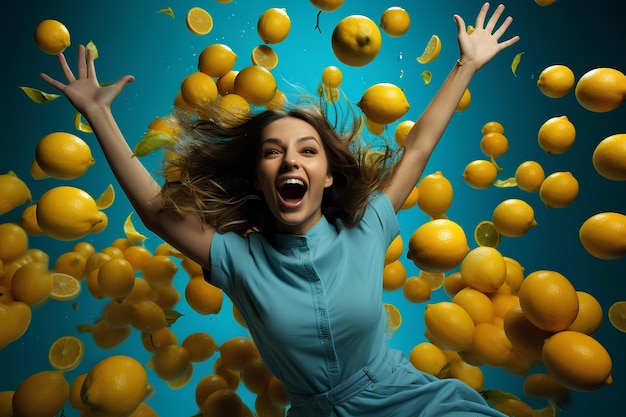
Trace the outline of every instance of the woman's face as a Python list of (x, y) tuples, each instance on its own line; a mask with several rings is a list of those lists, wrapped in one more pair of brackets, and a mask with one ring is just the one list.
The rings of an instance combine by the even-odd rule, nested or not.
[(292, 117), (285, 117), (271, 123), (265, 127), (261, 135), (257, 168), (257, 188), (261, 190), (268, 206), (274, 216), (278, 232), (303, 235), (319, 221), (322, 216), (321, 206), (324, 189), (332, 186), (333, 178), (329, 172), (326, 154), (320, 135), (311, 125), (300, 119)]

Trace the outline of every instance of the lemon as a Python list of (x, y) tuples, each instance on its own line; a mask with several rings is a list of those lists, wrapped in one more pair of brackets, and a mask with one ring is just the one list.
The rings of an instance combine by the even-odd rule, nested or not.
[(288, 103), (288, 99), (286, 95), (282, 91), (278, 90), (276, 90), (276, 92), (274, 96), (271, 101), (266, 104), (266, 109), (269, 110), (283, 110)]
[(290, 32), (291, 22), (286, 10), (283, 8), (270, 8), (263, 12), (259, 18), (257, 24), (257, 31), (260, 38), (267, 44), (276, 44), (284, 41)]
[(611, 305), (608, 312), (608, 316), (609, 320), (613, 327), (622, 332), (626, 332), (626, 301), (617, 301)]
[(201, 362), (209, 359), (217, 350), (218, 346), (213, 337), (209, 334), (205, 332), (197, 332), (189, 335), (184, 339), (181, 345), (188, 351), (190, 361), (195, 362)]
[(439, 55), (441, 50), (442, 44), (440, 38), (436, 35), (432, 35), (427, 44), (421, 56), (416, 59), (420, 64), (424, 64), (429, 63), (435, 60)]
[(593, 215), (584, 221), (579, 230), (579, 238), (584, 248), (592, 255), (600, 259), (617, 259), (626, 256), (626, 215), (614, 212), (603, 212)]
[[(162, 328), (167, 326), (167, 323), (164, 311), (158, 304), (150, 299), (141, 299), (136, 302), (131, 323), (132, 327), (142, 332), (148, 333), (152, 333)], [(142, 282), (137, 280), (136, 280), (136, 282)], [(147, 287), (151, 290), (150, 286)]]
[(429, 342), (423, 342), (414, 346), (411, 350), (409, 356), (409, 360), (414, 367), (419, 370), (428, 374), (438, 377), (445, 371), (448, 365), (448, 358), (442, 349), (435, 345)]
[(475, 326), (470, 315), (460, 306), (451, 302), (442, 301), (437, 303), (427, 305), (425, 310), (424, 317), (425, 324), (427, 329), (435, 340), (447, 349), (455, 351), (464, 351), (468, 350), (472, 347), (475, 330)]
[(200, 409), (208, 397), (210, 395), (214, 392), (221, 389), (228, 389), (228, 385), (225, 380), (221, 376), (213, 374), (208, 374), (200, 379), (196, 386), (195, 395), (196, 403)]
[(567, 206), (573, 202), (578, 195), (579, 189), (579, 184), (575, 177), (569, 172), (555, 172), (546, 177), (541, 186), (539, 192), (541, 200), (542, 200), (547, 208), (562, 208)]
[(313, 6), (317, 7), (320, 11), (331, 12), (337, 10), (344, 2), (344, 0), (310, 0)]
[(213, 20), (211, 15), (207, 11), (200, 7), (193, 7), (188, 10), (186, 17), (186, 25), (190, 32), (197, 35), (205, 35), (211, 32), (213, 28)]
[(425, 223), (416, 229), (411, 236), (409, 243), (409, 249), (407, 257), (412, 260), (419, 269), (431, 272), (445, 272), (459, 265), (469, 250), (465, 233), (461, 227), (456, 223), (447, 219), (436, 219)]
[(51, 364), (55, 369), (66, 372), (73, 370), (79, 365), (84, 355), (84, 347), (81, 341), (77, 338), (73, 336), (62, 336), (54, 341), (49, 350), (48, 357)]
[(407, 210), (415, 206), (417, 203), (419, 197), (419, 193), (418, 189), (415, 185), (405, 200), (401, 207), (401, 210)]
[(12, 278), (12, 289), (15, 300), (22, 301), (31, 306), (42, 304), (49, 298), (52, 287), (52, 277), (45, 264), (38, 262), (29, 262), (15, 271)]
[(14, 395), (14, 391), (0, 391), (0, 416), (9, 417), (13, 416), (13, 411), (12, 400)]
[(535, 3), (543, 7), (546, 6), (548, 6), (556, 2), (558, 0), (535, 0)]
[(389, 333), (392, 334), (401, 326), (402, 322), (402, 316), (400, 311), (394, 304), (388, 303), (384, 303), (384, 307), (386, 316), (386, 328)]
[(575, 320), (567, 329), (584, 333), (592, 336), (600, 326), (603, 318), (603, 310), (601, 305), (597, 299), (592, 295), (583, 291), (577, 291), (577, 293), (579, 304), (578, 314)]
[(52, 272), (52, 288), (50, 294), (50, 298), (59, 301), (66, 301), (74, 299), (79, 296), (81, 289), (81, 285), (77, 278), (76, 278), (71, 275), (59, 272)]
[(49, 176), (58, 179), (66, 180), (78, 178), (84, 174), (95, 162), (88, 144), (80, 138), (72, 134), (63, 132), (54, 132), (43, 137), (38, 143), (36, 147), (36, 161), (40, 168)]
[(575, 82), (575, 76), (572, 70), (568, 67), (564, 65), (552, 65), (545, 68), (540, 74), (537, 81), (537, 86), (542, 93), (548, 97), (553, 98), (559, 98), (564, 96), (569, 93), (574, 86)]
[(446, 352), (449, 362), (448, 374), (447, 377), (457, 379), (465, 383), (478, 392), (482, 392), (484, 388), (484, 374), (482, 370), (479, 366), (470, 365), (460, 358), (457, 352)]
[(275, 96), (277, 88), (276, 82), (270, 71), (263, 67), (259, 66), (248, 66), (237, 73), (234, 82), (234, 93), (244, 98), (249, 103), (256, 106), (264, 105), (270, 102)]
[(410, 107), (402, 89), (395, 85), (390, 83), (378, 83), (367, 88), (360, 100), (357, 104), (368, 118), (376, 123), (385, 124), (392, 123), (404, 116)]
[(113, 355), (102, 360), (92, 367), (86, 376), (81, 393), (82, 400), (88, 410), (98, 415), (119, 416), (127, 416), (137, 408), (146, 394), (148, 383), (147, 374), (143, 366), (134, 358), (124, 355)]
[(401, 147), (404, 145), (405, 140), (415, 123), (414, 121), (410, 120), (404, 120), (397, 125), (394, 131), (394, 139), (397, 145)]
[(195, 277), (190, 279), (185, 288), (185, 298), (190, 307), (195, 311), (203, 315), (216, 314), (221, 310), (223, 299), (223, 294), (221, 290), (207, 282), (201, 277)]
[(185, 375), (191, 365), (188, 352), (183, 346), (175, 344), (170, 344), (157, 350), (151, 360), (152, 365), (157, 374), (162, 380), (169, 381), (177, 379)]
[(109, 297), (114, 300), (120, 300), (127, 296), (132, 290), (135, 283), (134, 267), (126, 260), (122, 258), (112, 258), (100, 266), (98, 273), (98, 284), (104, 295)]
[(607, 112), (615, 109), (621, 105), (626, 96), (626, 76), (621, 72), (615, 69), (609, 68), (597, 68), (589, 71), (582, 76), (578, 81), (576, 85), (575, 92), (576, 99), (583, 108), (593, 112)]
[(452, 299), (452, 302), (462, 307), (470, 316), (474, 324), (487, 323), (492, 323), (495, 318), (495, 313), (493, 304), (490, 298), (484, 293), (472, 287), (466, 287), (459, 290)]
[(17, 259), (24, 255), (28, 249), (28, 237), (25, 230), (19, 225), (15, 223), (2, 223), (0, 226), (0, 259), (4, 264)]
[(350, 15), (341, 20), (336, 26), (333, 31), (331, 41), (333, 51), (336, 57), (343, 63), (350, 66), (360, 67), (368, 64), (377, 56), (380, 50), (382, 42), (382, 37), (380, 31), (375, 23), (367, 17), (362, 15)]
[(390, 7), (384, 11), (381, 17), (380, 26), (388, 35), (396, 37), (404, 35), (408, 31), (410, 24), (410, 17), (408, 12), (404, 9), (400, 7), (394, 6), (395, 7)]
[(250, 112), (250, 105), (244, 98), (237, 94), (232, 93), (225, 96), (220, 96), (216, 103), (216, 107), (226, 110), (227, 114), (220, 116), (228, 123), (231, 119), (235, 125), (236, 124), (245, 118)]
[(200, 54), (198, 60), (198, 70), (212, 77), (220, 77), (226, 74), (232, 70), (238, 57), (228, 45), (216, 43), (218, 44), (212, 44), (204, 48)]
[(383, 272), (383, 289), (386, 291), (394, 291), (400, 289), (403, 285), (406, 279), (406, 270), (403, 264), (399, 259), (395, 261), (385, 265)]
[(541, 359), (542, 349), (546, 339), (547, 339), (555, 333), (540, 329), (531, 322), (524, 313), (519, 304), (515, 304), (509, 308), (503, 316), (503, 327), (507, 337), (517, 351), (529, 357), (533, 360), (537, 360)]
[(509, 237), (518, 237), (524, 235), (533, 227), (537, 225), (534, 215), (534, 211), (530, 205), (524, 201), (519, 199), (507, 199), (498, 204), (494, 210), (492, 216), (492, 221), (497, 231), (502, 235)]
[[(7, 332), (7, 336), (9, 336), (9, 341), (15, 341), (22, 337), (29, 328), (33, 315), (31, 306), (24, 302), (15, 300), (11, 301), (4, 301), (4, 307), (10, 311), (9, 315), (13, 316), (7, 320), (13, 324), (13, 332)], [(2, 346), (2, 342), (0, 340), (0, 346)], [(6, 317), (2, 319), (7, 319)]]
[(220, 389), (208, 396), (202, 408), (201, 414), (204, 416), (243, 416), (245, 406), (239, 395), (234, 391), (230, 389)]
[(525, 395), (529, 397), (544, 398), (554, 401), (558, 407), (562, 409), (567, 407), (569, 404), (571, 396), (570, 391), (562, 384), (555, 379), (552, 375), (545, 373), (535, 373), (526, 377), (524, 380), (523, 390)]
[(259, 45), (254, 47), (252, 51), (252, 57), (251, 55), (253, 65), (261, 66), (269, 70), (274, 69), (278, 64), (278, 56), (275, 50), (270, 47), (266, 45)]
[(474, 238), (476, 242), (479, 246), (484, 246), (488, 247), (497, 248), (499, 245), (501, 238), (500, 234), (494, 226), (493, 222), (485, 220), (480, 222), (474, 229)]
[(626, 181), (626, 134), (616, 134), (603, 139), (596, 147), (592, 155), (593, 166), (600, 175), (608, 179), (618, 181)]
[(432, 292), (433, 291), (430, 284), (426, 279), (419, 276), (414, 276), (407, 278), (402, 287), (402, 291), (404, 298), (408, 301), (412, 303), (421, 303), (430, 300)]
[(236, 336), (222, 343), (219, 348), (220, 355), (223, 365), (231, 370), (238, 371), (242, 370), (246, 363), (251, 360), (259, 358), (260, 355), (254, 343), (250, 338), (243, 336)]
[(365, 122), (367, 128), (372, 134), (377, 135), (381, 135), (385, 130), (385, 126), (386, 125), (377, 123), (367, 118), (366, 117)]
[(509, 147), (508, 140), (504, 134), (497, 132), (490, 132), (483, 135), (480, 142), (480, 146), (482, 151), (485, 155), (490, 157), (497, 158), (504, 155), (508, 151)]
[(37, 221), (43, 232), (50, 237), (60, 240), (74, 240), (79, 239), (92, 232), (95, 227), (103, 221), (102, 213), (98, 211), (95, 200), (86, 192), (79, 188), (67, 186), (59, 186), (46, 191), (37, 202)]
[(446, 294), (452, 299), (461, 289), (468, 287), (468, 286), (462, 278), (461, 273), (457, 271), (450, 274), (444, 278), (443, 287)]
[(532, 193), (538, 191), (545, 178), (545, 173), (543, 168), (537, 161), (525, 161), (516, 168), (515, 174), (515, 178), (518, 188), (524, 191)]
[(105, 350), (110, 350), (120, 346), (123, 342), (127, 340), (130, 335), (132, 330), (129, 326), (115, 327), (106, 319), (100, 319), (95, 324), (91, 332), (94, 343), (99, 348)]
[(96, 205), (99, 210), (103, 210), (111, 206), (115, 200), (115, 190), (112, 184), (109, 184), (107, 187), (100, 195), (96, 200)]
[(0, 215), (4, 214), (25, 203), (32, 201), (32, 197), (31, 192), (26, 183), (19, 178), (13, 171), (9, 171), (5, 174), (0, 175)]
[(341, 84), (343, 80), (343, 76), (342, 72), (338, 67), (334, 66), (329, 66), (324, 69), (322, 76), (322, 82), (326, 87), (331, 88), (338, 88)]
[(36, 160), (35, 158), (31, 163), (30, 168), (30, 172), (33, 179), (39, 180), (49, 178), (51, 177), (41, 169)]
[(216, 84), (220, 95), (224, 96), (234, 92), (234, 82), (237, 75), (238, 71), (232, 70), (217, 79)]
[(470, 186), (477, 189), (485, 189), (492, 185), (496, 180), (498, 171), (496, 167), (492, 162), (485, 160), (473, 160), (465, 168), (462, 177), (466, 182)]
[(21, 382), (16, 389), (12, 401), (14, 416), (19, 417), (45, 417), (54, 416), (60, 413), (68, 399), (70, 387), (62, 372), (58, 371), (43, 371), (32, 374)]
[(457, 103), (456, 111), (459, 112), (466, 110), (469, 106), (471, 102), (471, 93), (469, 89), (470, 88), (466, 88), (458, 104)]
[(517, 294), (522, 283), (524, 279), (524, 267), (516, 260), (509, 257), (504, 256), (504, 260), (506, 265), (507, 272), (506, 273), (506, 283), (508, 283), (512, 294)]
[(186, 76), (181, 84), (180, 93), (185, 103), (197, 111), (201, 111), (212, 104), (218, 96), (218, 91), (215, 82), (211, 76), (203, 72), (197, 71)]
[(576, 136), (576, 131), (575, 127), (569, 119), (565, 116), (557, 116), (549, 119), (543, 123), (538, 132), (538, 141), (540, 146), (548, 155), (553, 154), (561, 154), (568, 150), (574, 143)]
[(399, 233), (390, 244), (387, 249), (385, 256), (385, 265), (393, 262), (398, 260), (402, 254), (404, 246), (403, 245), (403, 240), (401, 235)]
[(15, 319), (13, 313), (9, 307), (4, 302), (0, 304), (0, 324), (0, 349), (4, 349), (7, 345), (15, 340), (16, 328)]
[(600, 343), (589, 335), (573, 331), (561, 331), (552, 336), (545, 342), (542, 357), (547, 371), (566, 387), (578, 391), (591, 391), (596, 390), (612, 382), (611, 372), (612, 368), (612, 361), (610, 355)]
[(506, 276), (506, 265), (502, 255), (498, 250), (492, 247), (480, 246), (470, 251), (463, 260), (460, 267), (460, 271), (464, 281), (471, 287), (485, 293), (490, 293), (496, 291), (505, 282)]
[(420, 180), (417, 186), (418, 190), (418, 199), (417, 203), (421, 210), (433, 218), (442, 217), (449, 208), (452, 202), (453, 194), (453, 190), (452, 185), (448, 179), (443, 175), (441, 171), (427, 175)]
[(484, 322), (476, 325), (472, 348), (463, 353), (475, 358), (482, 364), (493, 367), (501, 367), (508, 363), (512, 355), (513, 346), (506, 336), (503, 328), (493, 323)]
[(55, 55), (62, 52), (71, 44), (69, 31), (63, 23), (53, 19), (47, 19), (40, 22), (35, 29), (34, 36), (35, 42), (39, 49), (48, 54)]
[(489, 133), (494, 132), (502, 134), (504, 134), (504, 127), (500, 122), (494, 121), (490, 121), (485, 123), (481, 129), (481, 132), (483, 135)]

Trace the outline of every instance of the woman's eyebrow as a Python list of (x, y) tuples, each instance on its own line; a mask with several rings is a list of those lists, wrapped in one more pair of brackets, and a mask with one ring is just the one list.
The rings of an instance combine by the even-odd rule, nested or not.
[[(299, 144), (300, 143), (312, 140), (316, 142), (316, 143), (320, 143), (320, 140), (314, 136), (304, 136), (299, 138), (296, 140)], [(282, 144), (283, 140), (282, 139), (270, 137), (270, 138), (263, 139), (262, 144), (270, 143), (273, 144)]]

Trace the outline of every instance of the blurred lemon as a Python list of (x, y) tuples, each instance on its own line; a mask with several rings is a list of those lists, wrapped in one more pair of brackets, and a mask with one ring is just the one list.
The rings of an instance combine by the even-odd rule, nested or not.
[(330, 12), (334, 11), (340, 7), (344, 2), (344, 0), (310, 0), (313, 6), (317, 8), (321, 11)]
[(551, 174), (542, 182), (539, 193), (541, 199), (547, 208), (564, 208), (573, 202), (578, 195), (579, 189), (579, 184), (575, 177), (569, 172), (556, 172)]
[(56, 369), (65, 372), (75, 369), (80, 363), (84, 355), (84, 347), (81, 341), (77, 338), (73, 336), (62, 336), (54, 341), (49, 349), (48, 358), (51, 365)]
[(542, 124), (538, 132), (538, 141), (540, 146), (548, 155), (553, 154), (561, 154), (568, 150), (574, 143), (576, 135), (576, 129), (567, 116), (560, 116), (556, 117), (552, 117)]
[(217, 350), (218, 346), (213, 337), (209, 334), (205, 332), (196, 332), (186, 336), (181, 345), (187, 350), (191, 362), (201, 362), (207, 360), (212, 357)]
[(154, 410), (154, 409), (144, 402), (141, 402), (137, 408), (135, 410), (129, 417), (158, 417), (158, 415)]
[(13, 171), (9, 171), (5, 174), (0, 175), (0, 215), (4, 214), (25, 203), (32, 201), (32, 198), (30, 190), (24, 181), (22, 181)]
[(502, 367), (510, 360), (513, 346), (506, 336), (503, 328), (492, 323), (480, 323), (475, 326), (475, 331), (472, 348), (465, 353), (470, 355), (485, 365), (493, 367)]
[(466, 110), (469, 106), (471, 102), (471, 93), (469, 89), (470, 88), (466, 88), (458, 104), (457, 103), (456, 111), (459, 112)]
[(133, 317), (131, 323), (132, 327), (142, 332), (148, 333), (152, 333), (162, 328), (167, 326), (167, 323), (164, 311), (160, 306), (150, 299), (144, 299), (135, 303), (135, 307), (133, 313)]
[(612, 382), (611, 372), (612, 364), (611, 358), (605, 348), (596, 340), (590, 336), (579, 332), (571, 331), (561, 331), (550, 337), (544, 344), (542, 358), (548, 372), (566, 387), (578, 391), (591, 391), (596, 390)]
[(280, 380), (273, 375), (268, 385), (267, 392), (269, 396), (271, 401), (275, 404), (279, 406), (284, 407), (288, 406), (291, 402), (287, 392), (284, 387), (284, 386)]
[(142, 267), (145, 262), (153, 256), (149, 249), (142, 245), (132, 245), (127, 248), (123, 250), (123, 254), (124, 258), (132, 265), (135, 271), (139, 271)]
[(157, 299), (155, 301), (161, 308), (166, 309), (171, 309), (175, 307), (181, 299), (182, 297), (177, 288), (173, 283), (156, 283), (151, 285), (152, 288), (157, 295)]
[(368, 87), (357, 104), (366, 116), (366, 117), (375, 122), (381, 124), (389, 124), (394, 122), (406, 114), (410, 106), (403, 91), (396, 85), (389, 83), (379, 83)]
[(412, 303), (421, 303), (430, 300), (432, 292), (431, 284), (425, 279), (419, 276), (414, 276), (407, 278), (402, 287), (402, 291), (404, 298), (408, 301)]
[(492, 216), (492, 221), (497, 231), (502, 235), (509, 237), (518, 237), (523, 235), (528, 232), (531, 228), (537, 225), (534, 215), (534, 211), (530, 205), (524, 201), (519, 199), (507, 199), (498, 204), (494, 210)]
[(243, 416), (245, 406), (239, 395), (234, 391), (230, 389), (220, 389), (208, 396), (201, 410), (203, 416), (214, 416), (218, 417), (235, 416)]
[(578, 297), (575, 289), (571, 282), (564, 276), (556, 271), (540, 270), (531, 273), (526, 277), (519, 290), (519, 300), (522, 310), (529, 321), (542, 330), (556, 332), (567, 329), (575, 320), (578, 313), (579, 305)]
[(524, 279), (524, 267), (516, 260), (505, 256), (504, 259), (506, 266), (506, 281), (509, 285), (511, 289), (512, 294), (517, 294), (518, 291)]
[(495, 227), (491, 221), (482, 221), (474, 228), (474, 239), (479, 246), (484, 246), (488, 247), (497, 248), (499, 245), (501, 238), (500, 234)]
[(150, 285), (144, 278), (135, 277), (135, 284), (132, 291), (124, 300), (129, 302), (135, 305), (145, 300), (155, 301), (157, 299), (157, 295)]
[(133, 303), (127, 300), (120, 302), (115, 300), (111, 300), (106, 303), (103, 309), (102, 317), (108, 321), (112, 328), (118, 328), (127, 327), (131, 325), (134, 312), (134, 307)]
[(504, 134), (504, 127), (500, 122), (494, 121), (490, 121), (485, 123), (481, 129), (481, 133), (484, 135), (488, 133), (494, 132), (502, 134)]
[(503, 327), (507, 337), (514, 347), (516, 349), (524, 354), (530, 356), (533, 360), (541, 359), (542, 349), (546, 339), (553, 335), (554, 332), (545, 331), (532, 324), (523, 311), (518, 303), (509, 308), (503, 317)]
[(288, 102), (288, 99), (286, 95), (282, 91), (278, 90), (276, 90), (275, 94), (271, 101), (266, 104), (266, 109), (269, 110), (283, 110)]
[(132, 331), (131, 326), (119, 326), (115, 327), (106, 319), (99, 319), (94, 325), (92, 329), (91, 334), (94, 344), (99, 348), (105, 350), (110, 350), (116, 348), (128, 339)]
[(196, 312), (204, 315), (213, 314), (217, 314), (221, 310), (223, 299), (223, 295), (222, 290), (205, 281), (201, 275), (190, 279), (185, 288), (185, 298), (190, 307)]
[(63, 240), (76, 240), (92, 232), (95, 227), (103, 221), (102, 214), (97, 208), (95, 200), (86, 192), (79, 188), (67, 186), (59, 186), (46, 191), (37, 202), (37, 221), (43, 232), (54, 239)]
[(152, 333), (141, 333), (141, 340), (143, 345), (147, 352), (152, 353), (162, 349), (166, 346), (173, 344), (178, 344), (178, 339), (175, 333), (168, 327), (164, 327)]
[(7, 306), (4, 302), (0, 304), (0, 320), (0, 349), (4, 349), (8, 344), (14, 341), (14, 336), (16, 332), (16, 328), (14, 316), (11, 310)]
[(53, 19), (47, 19), (42, 21), (36, 26), (34, 34), (35, 43), (40, 50), (51, 55), (55, 55), (62, 52), (71, 44), (69, 31), (63, 23)]
[(483, 189), (487, 188), (493, 184), (497, 177), (497, 169), (495, 165), (489, 161), (485, 160), (474, 160), (465, 167), (462, 177), (466, 182), (470, 186), (477, 189)]
[(366, 126), (371, 133), (375, 135), (381, 135), (385, 130), (385, 125), (383, 124), (377, 123), (367, 118), (366, 118), (365, 122)]
[(440, 38), (436, 35), (432, 35), (423, 52), (421, 56), (416, 59), (420, 64), (424, 64), (429, 63), (436, 59), (439, 55), (441, 50), (442, 44)]
[(337, 88), (341, 85), (343, 78), (342, 72), (338, 67), (334, 66), (329, 66), (324, 69), (322, 76), (322, 82), (326, 87), (331, 88)]
[(52, 275), (45, 264), (38, 262), (29, 262), (15, 271), (11, 282), (13, 295), (15, 300), (22, 301), (31, 306), (41, 304), (49, 298), (52, 287)]
[(381, 17), (380, 26), (389, 36), (402, 36), (408, 31), (410, 24), (410, 17), (408, 12), (404, 9), (400, 7), (394, 6), (395, 7), (390, 7), (384, 11)]
[(234, 81), (234, 92), (245, 99), (249, 103), (253, 105), (260, 106), (264, 105), (271, 101), (276, 93), (277, 87), (276, 82), (272, 74), (266, 68), (259, 66), (249, 66), (239, 71)]
[(237, 55), (228, 45), (216, 43), (205, 47), (199, 56), (198, 61), (198, 70), (212, 77), (220, 77), (231, 71), (234, 67)]
[(400, 260), (397, 260), (385, 265), (383, 272), (382, 283), (383, 281), (383, 289), (386, 291), (396, 291), (402, 287), (406, 279), (406, 270), (403, 264)]
[(259, 353), (254, 343), (250, 338), (243, 336), (235, 336), (235, 337), (228, 339), (219, 346), (220, 357), (223, 365), (232, 370), (237, 371), (241, 371), (247, 362), (260, 357)]
[(415, 206), (416, 205), (419, 198), (419, 191), (417, 187), (415, 186), (407, 197), (401, 207), (401, 210), (407, 210)]
[(418, 190), (418, 199), (417, 203), (421, 210), (433, 218), (438, 218), (443, 216), (449, 208), (452, 202), (453, 192), (452, 185), (448, 179), (443, 175), (441, 171), (427, 175), (420, 180), (417, 186)]
[(127, 416), (137, 408), (146, 394), (148, 383), (146, 370), (138, 361), (131, 357), (124, 355), (114, 355), (104, 359), (91, 368), (86, 377), (82, 388), (81, 395), (83, 402), (92, 415), (114, 417)]
[(30, 168), (30, 172), (33, 179), (39, 180), (49, 178), (51, 177), (48, 174), (44, 172), (38, 164), (36, 159), (34, 159), (31, 163)]
[(234, 82), (237, 75), (238, 71), (232, 70), (217, 79), (216, 84), (218, 91), (221, 96), (225, 96), (229, 94), (234, 93)]
[(472, 287), (465, 287), (457, 292), (452, 299), (452, 302), (462, 307), (470, 316), (474, 324), (487, 323), (493, 323), (495, 316), (494, 307), (490, 298), (484, 293)]
[(42, 371), (33, 374), (22, 381), (15, 390), (12, 401), (14, 416), (43, 417), (55, 416), (61, 412), (69, 397), (69, 384), (61, 371)]
[(186, 76), (181, 84), (180, 91), (182, 98), (186, 104), (190, 106), (197, 111), (201, 111), (212, 104), (216, 99), (218, 95), (218, 91), (215, 82), (211, 76), (203, 72), (197, 71)]
[(164, 381), (169, 381), (174, 380), (183, 376), (191, 365), (189, 354), (185, 348), (179, 345), (171, 344), (158, 349), (151, 359), (151, 362), (157, 375)]
[(626, 301), (617, 301), (611, 305), (608, 312), (608, 316), (609, 320), (613, 327), (622, 332), (626, 332)]
[(408, 134), (412, 128), (414, 126), (415, 122), (411, 120), (404, 120), (397, 125), (394, 131), (394, 139), (397, 145), (401, 147), (404, 145), (404, 142)]
[(290, 32), (291, 22), (286, 10), (283, 8), (270, 8), (263, 12), (259, 18), (257, 24), (257, 31), (260, 38), (267, 44), (275, 44), (284, 41)]
[(50, 298), (59, 301), (68, 301), (77, 298), (81, 291), (80, 281), (71, 275), (58, 272), (52, 272), (52, 288), (50, 294)]
[(142, 273), (144, 279), (151, 284), (162, 283), (170, 283), (174, 277), (178, 270), (178, 266), (174, 263), (170, 257), (165, 255), (153, 255), (144, 262), (141, 269)]
[(447, 377), (457, 379), (465, 383), (478, 392), (482, 392), (484, 388), (484, 374), (479, 366), (470, 365), (460, 358), (457, 352), (446, 352), (449, 362), (448, 374)]
[(458, 266), (469, 251), (466, 235), (462, 228), (456, 223), (447, 219), (438, 219), (427, 222), (416, 229), (410, 239), (407, 257), (412, 260), (419, 269), (431, 272), (445, 272)]
[(88, 144), (80, 138), (72, 134), (63, 132), (54, 132), (43, 137), (36, 145), (36, 161), (40, 168), (48, 175), (53, 178), (66, 180), (78, 178), (84, 174), (95, 162)]
[(587, 110), (594, 112), (607, 112), (613, 110), (621, 105), (626, 96), (626, 76), (621, 72), (612, 68), (597, 68), (591, 70), (586, 73), (578, 80), (575, 90), (575, 95), (580, 105)]
[(459, 271), (455, 271), (445, 277), (443, 284), (444, 291), (451, 299), (462, 289), (468, 287), (467, 283), (463, 279)]
[(559, 408), (562, 409), (566, 408), (569, 404), (571, 395), (569, 390), (562, 384), (555, 379), (552, 375), (545, 373), (534, 373), (524, 378), (523, 390), (525, 395), (529, 397), (548, 399), (554, 401)]
[(69, 404), (70, 402), (71, 407), (77, 410), (84, 410), (84, 406), (80, 394), (84, 381), (88, 373), (83, 373), (74, 378), (74, 379), (70, 385)]
[(209, 395), (210, 395), (214, 392), (221, 389), (229, 389), (228, 385), (224, 379), (220, 376), (215, 374), (208, 374), (201, 378), (196, 385), (195, 394), (196, 404), (201, 409)]
[(261, 66), (269, 70), (273, 69), (277, 66), (279, 61), (278, 56), (275, 50), (270, 47), (266, 45), (259, 45), (254, 47), (252, 51), (252, 57), (251, 55), (253, 65)]
[(592, 155), (593, 166), (600, 175), (608, 179), (618, 181), (626, 181), (626, 134), (616, 134), (603, 139), (596, 147)]
[(541, 6), (548, 6), (556, 2), (558, 0), (535, 0), (535, 3)]
[(385, 256), (385, 265), (398, 260), (402, 254), (404, 249), (402, 235), (398, 234), (391, 243), (388, 247)]
[[(9, 336), (9, 342), (15, 341), (23, 336), (30, 326), (32, 319), (32, 308), (25, 302), (15, 300), (11, 301), (5, 300), (4, 307), (10, 312), (8, 316), (13, 316), (6, 321), (12, 321), (13, 327), (13, 332), (7, 332), (4, 337)], [(2, 341), (0, 341), (0, 346), (2, 346)], [(5, 316), (3, 319), (7, 319)]]
[(2, 223), (0, 226), (0, 260), (4, 263), (8, 263), (21, 257), (28, 251), (28, 236), (25, 230), (19, 225), (15, 223)]
[(98, 284), (104, 295), (114, 300), (121, 300), (131, 292), (135, 283), (134, 267), (126, 260), (122, 258), (112, 258), (100, 266), (98, 274)]
[(505, 282), (506, 276), (506, 265), (502, 255), (498, 250), (492, 247), (483, 246), (479, 246), (468, 253), (461, 263), (460, 270), (462, 276), (465, 282), (471, 287), (485, 293), (490, 293), (496, 291)]
[(83, 255), (86, 259), (88, 258), (95, 253), (95, 249), (93, 245), (89, 242), (83, 241), (84, 242), (79, 242), (75, 244), (72, 248), (72, 250), (77, 252)]
[(464, 351), (468, 350), (472, 347), (475, 329), (471, 316), (460, 306), (451, 302), (442, 301), (437, 303), (427, 305), (425, 310), (424, 317), (426, 327), (435, 340), (449, 350), (458, 351)]
[(572, 70), (568, 67), (564, 65), (552, 65), (547, 67), (540, 73), (537, 81), (537, 85), (540, 91), (546, 96), (552, 98), (559, 98), (565, 96), (574, 87), (575, 81), (575, 76)]
[(378, 54), (380, 50), (382, 42), (381, 34), (376, 24), (372, 20), (365, 16), (359, 15), (351, 15), (342, 19), (336, 26), (332, 34), (331, 42), (333, 51), (336, 57), (343, 63), (347, 65), (358, 67), (366, 65), (374, 59)]
[(490, 132), (483, 135), (480, 142), (480, 146), (482, 151), (485, 155), (490, 157), (497, 158), (502, 156), (508, 151), (509, 147), (508, 139), (502, 133), (494, 132)]
[(534, 192), (538, 191), (545, 178), (545, 173), (543, 168), (537, 161), (525, 161), (518, 166), (515, 172), (515, 178), (518, 188), (527, 192)]
[(226, 114), (222, 115), (222, 119), (228, 122), (232, 121), (235, 125), (245, 118), (251, 111), (249, 103), (244, 98), (237, 94), (232, 93), (225, 96), (220, 96), (217, 100), (216, 107), (226, 110)]
[(579, 238), (584, 248), (592, 255), (600, 259), (615, 259), (620, 258), (626, 255), (626, 215), (614, 212), (604, 212), (593, 215), (584, 221), (579, 230)]
[(601, 305), (593, 295), (583, 291), (577, 291), (579, 306), (578, 313), (575, 320), (567, 329), (584, 333), (592, 336), (600, 326), (603, 318), (603, 310)]
[(419, 370), (428, 374), (438, 377), (445, 371), (448, 364), (448, 358), (442, 349), (435, 345), (429, 342), (423, 342), (414, 346), (411, 350), (409, 356), (409, 360), (414, 367)]
[(213, 20), (211, 15), (207, 11), (202, 8), (198, 7), (193, 7), (188, 10), (186, 17), (186, 25), (190, 32), (197, 35), (205, 35), (211, 32), (213, 28)]

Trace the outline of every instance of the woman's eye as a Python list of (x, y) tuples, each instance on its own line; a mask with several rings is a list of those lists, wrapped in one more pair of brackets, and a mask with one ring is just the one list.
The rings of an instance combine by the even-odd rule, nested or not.
[(305, 153), (309, 154), (313, 154), (317, 153), (316, 149), (312, 148), (306, 148), (302, 151)]
[(264, 151), (263, 155), (267, 157), (268, 156), (270, 156), (278, 154), (278, 151), (277, 151), (273, 149), (269, 149), (269, 150)]

